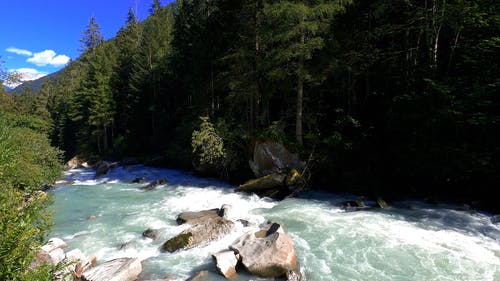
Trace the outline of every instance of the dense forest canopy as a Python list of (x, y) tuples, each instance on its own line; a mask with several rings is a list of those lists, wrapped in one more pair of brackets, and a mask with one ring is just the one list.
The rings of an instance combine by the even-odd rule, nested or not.
[(119, 158), (128, 155), (160, 155), (170, 166), (190, 168), (193, 157), (191, 145), (193, 131), (199, 128), (203, 116), (217, 134), (223, 147), (224, 161), (218, 161), (215, 172), (240, 181), (248, 170), (247, 158), (248, 146), (255, 138), (279, 139), (308, 160), (312, 172), (311, 185), (337, 191), (348, 190), (375, 196), (391, 194), (448, 197), (479, 202), (490, 208), (496, 207), (489, 195), (500, 181), (499, 135), (500, 41), (499, 1), (489, 0), (421, 0), (417, 1), (365, 0), (304, 1), (282, 0), (180, 0), (164, 7), (156, 0), (151, 5), (150, 16), (140, 23), (131, 9), (122, 28), (112, 40), (104, 41), (97, 19), (92, 18), (82, 36), (81, 57), (66, 67), (55, 80), (47, 80), (37, 94), (28, 90), (16, 97), (22, 110), (39, 116), (46, 121), (53, 144), (64, 150), (67, 157), (77, 154)]

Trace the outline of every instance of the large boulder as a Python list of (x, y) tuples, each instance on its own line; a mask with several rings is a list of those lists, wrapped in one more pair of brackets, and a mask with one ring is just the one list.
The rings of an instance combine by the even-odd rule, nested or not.
[(224, 215), (227, 209), (223, 206), (222, 208), (218, 209), (217, 208), (213, 209), (198, 211), (189, 211), (181, 213), (177, 216), (176, 221), (179, 225), (185, 223), (193, 225), (201, 222), (204, 221), (215, 218), (224, 217)]
[(229, 248), (235, 251), (240, 257), (240, 261), (251, 274), (263, 277), (285, 277), (291, 271), (298, 272), (297, 267), (297, 258), (291, 237), (284, 233), (283, 228), (278, 224), (272, 224), (256, 232), (250, 232), (237, 239)]
[(42, 250), (46, 252), (50, 252), (54, 250), (59, 248), (63, 249), (67, 247), (67, 245), (62, 239), (55, 237), (54, 238), (50, 238), (46, 244), (41, 247)]
[(64, 249), (58, 248), (55, 249), (49, 252), (49, 257), (50, 255), (53, 264), (56, 265), (60, 263), (65, 258), (65, 254), (63, 250)]
[(267, 190), (279, 187), (285, 187), (286, 174), (282, 173), (273, 173), (258, 178), (256, 179), (252, 179), (239, 186), (235, 191), (254, 192), (258, 193)]
[(92, 267), (96, 264), (96, 257), (86, 257), (79, 249), (75, 249), (66, 253), (64, 262), (65, 261), (69, 264), (66, 268), (66, 271), (70, 273), (73, 276), (77, 278), (81, 278), (84, 271), (85, 271)]
[(249, 164), (256, 177), (261, 177), (270, 174), (278, 172), (283, 170), (294, 169), (301, 171), (305, 166), (305, 162), (300, 160), (297, 154), (290, 153), (281, 142), (270, 140), (256, 140), (254, 143), (252, 157), (249, 161)]
[(234, 253), (233, 251), (224, 251), (213, 255), (212, 256), (215, 260), (217, 269), (225, 278), (229, 279), (236, 278), (237, 274), (236, 271), (236, 267), (238, 262), (238, 258), (237, 257)]
[(253, 192), (261, 196), (271, 197), (272, 198), (281, 199), (296, 191), (299, 186), (303, 186), (305, 183), (305, 181), (301, 174), (295, 169), (291, 169), (287, 170), (284, 170), (263, 176), (259, 178), (250, 180), (245, 183), (240, 185), (235, 191)]
[(66, 162), (64, 166), (64, 170), (66, 171), (77, 168), (81, 167), (81, 165), (84, 161), (81, 160), (78, 156), (74, 156), (74, 157), (70, 159), (70, 160)]
[(136, 280), (138, 276), (142, 270), (142, 266), (140, 260), (136, 258), (120, 258), (118, 259), (110, 260), (96, 267), (90, 269), (84, 272), (82, 276), (82, 281), (131, 281)]
[(217, 240), (230, 233), (234, 226), (233, 222), (220, 217), (215, 218), (211, 218), (198, 223), (185, 230), (178, 235), (170, 239), (163, 244), (162, 249), (168, 252), (174, 252), (180, 250), (192, 248), (197, 246), (201, 246), (213, 241)]
[(109, 172), (109, 170), (117, 166), (118, 164), (117, 162), (113, 163), (106, 161), (99, 161), (95, 166), (96, 173), (95, 178), (98, 178), (105, 175)]

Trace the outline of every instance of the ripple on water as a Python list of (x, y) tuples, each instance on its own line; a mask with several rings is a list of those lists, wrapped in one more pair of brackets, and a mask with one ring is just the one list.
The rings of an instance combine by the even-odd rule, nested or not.
[[(490, 222), (488, 215), (462, 210), (453, 206), (434, 206), (417, 202), (407, 202), (395, 203), (390, 209), (353, 212), (345, 212), (336, 206), (343, 200), (358, 200), (353, 196), (307, 192), (302, 199), (289, 199), (279, 202), (248, 195), (234, 193), (230, 186), (211, 179), (201, 179), (180, 171), (152, 168), (136, 165), (114, 169), (104, 178), (94, 180), (94, 171), (82, 169), (67, 172), (67, 179), (76, 181), (74, 185), (60, 187), (54, 191), (55, 226), (53, 235), (63, 237), (71, 248), (80, 248), (86, 255), (96, 255), (100, 261), (123, 256), (137, 256), (144, 261), (144, 275), (158, 278), (168, 275), (178, 276), (181, 281), (197, 270), (214, 269), (210, 255), (225, 248), (241, 235), (252, 229), (237, 223), (234, 231), (230, 235), (215, 243), (172, 254), (159, 252), (160, 244), (188, 227), (176, 225), (175, 218), (179, 212), (218, 208), (225, 204), (232, 204), (229, 219), (244, 219), (255, 225), (271, 220), (281, 223), (293, 239), (304, 276), (308, 281), (353, 280), (484, 280), (489, 281), (500, 280), (500, 229)], [(139, 189), (140, 184), (130, 184), (131, 180), (138, 177), (144, 177), (148, 180), (166, 177), (169, 183), (150, 192), (144, 192)], [(148, 228), (162, 229), (160, 236), (156, 241), (142, 238), (142, 232)], [(239, 280), (264, 280), (242, 275)], [(96, 217), (91, 220), (85, 219), (91, 215)], [(225, 280), (214, 276), (212, 280)]]

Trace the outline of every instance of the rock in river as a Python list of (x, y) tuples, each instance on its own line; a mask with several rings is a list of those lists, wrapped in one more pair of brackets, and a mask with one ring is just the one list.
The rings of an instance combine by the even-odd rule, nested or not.
[(297, 258), (291, 237), (285, 234), (281, 226), (277, 224), (273, 224), (256, 232), (250, 232), (237, 239), (230, 247), (233, 250), (240, 255), (240, 261), (251, 274), (263, 277), (284, 277), (291, 271), (298, 272), (297, 267)]
[(215, 218), (211, 218), (196, 224), (167, 241), (163, 244), (162, 249), (169, 252), (174, 252), (178, 250), (187, 249), (209, 243), (209, 242), (217, 240), (230, 233), (234, 225), (233, 222), (220, 217)]
[(153, 239), (151, 240), (155, 240), (158, 236), (159, 234), (159, 230), (157, 229), (153, 229), (149, 228), (143, 232), (142, 235), (143, 237)]
[(224, 205), (219, 209), (214, 209), (198, 211), (190, 211), (181, 213), (177, 216), (176, 220), (179, 225), (184, 223), (191, 224), (196, 224), (203, 221), (214, 218), (223, 217), (225, 216), (230, 208), (230, 206), (228, 205)]
[(216, 266), (218, 270), (225, 278), (230, 279), (235, 278), (237, 275), (236, 270), (236, 266), (238, 262), (238, 260), (236, 256), (233, 251), (224, 251), (216, 254), (212, 255), (216, 262)]
[(141, 188), (142, 190), (149, 191), (155, 189), (157, 186), (167, 184), (168, 180), (165, 178), (161, 178), (156, 180)]
[(136, 280), (138, 276), (142, 270), (142, 266), (140, 261), (135, 258), (120, 258), (118, 259), (110, 260), (96, 267), (90, 269), (84, 272), (82, 276), (82, 281), (131, 281)]

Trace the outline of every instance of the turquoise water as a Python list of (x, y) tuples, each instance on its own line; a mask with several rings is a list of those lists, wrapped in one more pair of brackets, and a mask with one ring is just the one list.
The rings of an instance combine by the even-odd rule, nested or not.
[[(390, 208), (351, 212), (346, 212), (339, 207), (339, 203), (345, 200), (356, 200), (361, 198), (349, 195), (338, 195), (315, 192), (304, 193), (301, 197), (278, 202), (268, 199), (232, 192), (233, 187), (215, 180), (199, 178), (185, 172), (136, 165), (116, 168), (103, 178), (96, 181), (92, 170), (79, 169), (70, 171), (65, 178), (76, 181), (71, 185), (64, 185), (53, 190), (55, 227), (52, 234), (65, 240), (71, 249), (79, 248), (87, 255), (95, 255), (100, 262), (119, 257), (139, 257), (143, 262), (143, 272), (141, 276), (145, 278), (159, 278), (170, 276), (182, 281), (199, 270), (216, 270), (210, 255), (228, 247), (236, 238), (269, 220), (280, 222), (293, 239), (304, 279), (310, 281), (343, 280), (500, 280), (500, 225), (491, 223), (489, 215), (447, 205), (430, 205), (420, 202), (409, 201), (392, 203)], [(225, 204), (232, 205), (228, 215), (231, 220), (243, 219), (250, 222), (249, 227), (237, 222), (234, 231), (227, 237), (205, 246), (175, 253), (163, 253), (158, 250), (163, 242), (182, 231), (187, 226), (178, 226), (174, 220), (179, 212), (218, 208)], [(135, 177), (144, 177), (148, 180), (166, 177), (169, 182), (153, 191), (145, 192), (140, 190), (141, 184), (130, 183)], [(161, 229), (160, 236), (156, 241), (143, 238), (141, 233), (148, 228)], [(239, 280), (265, 280), (241, 274)], [(225, 280), (214, 273), (211, 280)]]

